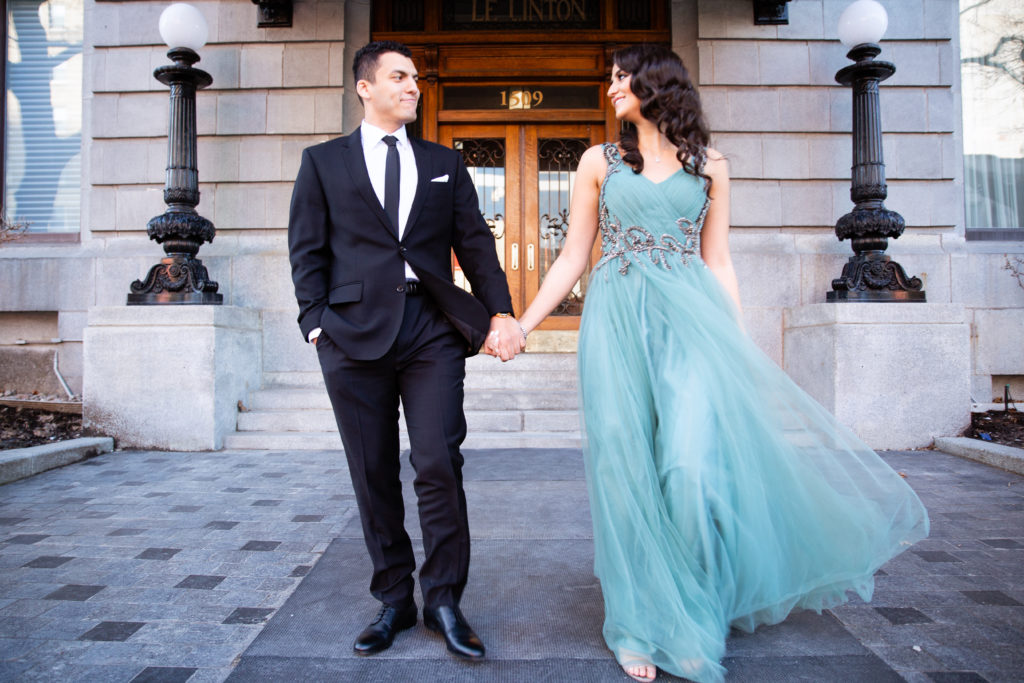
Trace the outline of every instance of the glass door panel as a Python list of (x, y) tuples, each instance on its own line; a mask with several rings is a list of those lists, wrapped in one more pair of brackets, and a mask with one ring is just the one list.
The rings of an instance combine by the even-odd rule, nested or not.
[[(586, 124), (457, 124), (440, 126), (439, 142), (460, 152), (477, 189), (481, 212), (494, 237), (497, 255), (507, 277), (515, 311), (520, 314), (533, 298), (562, 248), (568, 231), (570, 205), (579, 159), (588, 147), (599, 142), (603, 128)], [(577, 330), (584, 302), (589, 266), (578, 284), (540, 328), (549, 330)], [(453, 256), (453, 267), (456, 283), (469, 290), (461, 269)], [(599, 244), (597, 239), (592, 262), (598, 254)]]
[[(505, 140), (501, 138), (458, 138), (453, 140), (453, 148), (461, 153), (478, 194), (481, 212), (496, 242), (496, 248), (501, 267), (505, 268), (505, 244), (506, 166)], [(470, 289), (467, 282), (465, 288)]]
[[(578, 164), (583, 153), (589, 146), (589, 140), (578, 138), (540, 138), (537, 147), (538, 183), (537, 187), (538, 205), (538, 286), (542, 284), (552, 264), (560, 252), (567, 233), (569, 222), (569, 210)], [(589, 267), (579, 282), (552, 314), (558, 316), (581, 316), (583, 307), (584, 290), (589, 273)]]
[[(535, 124), (523, 126), (524, 146), (524, 191), (524, 235), (526, 258), (524, 278), (524, 288), (528, 300), (532, 300), (564, 245), (569, 225), (571, 201), (579, 160), (586, 149), (600, 142), (604, 127), (585, 124)], [(590, 268), (589, 263), (580, 280), (564, 300), (540, 326), (542, 330), (578, 330)], [(595, 263), (599, 252), (599, 240), (595, 240), (595, 248), (590, 263)]]
[[(481, 213), (495, 239), (495, 247), (499, 262), (509, 278), (509, 285), (516, 311), (521, 311), (522, 283), (518, 275), (519, 257), (520, 177), (518, 148), (519, 132), (517, 127), (501, 125), (461, 125), (440, 127), (440, 143), (459, 151), (477, 191)], [(456, 284), (471, 292), (471, 287), (453, 253), (453, 273)]]

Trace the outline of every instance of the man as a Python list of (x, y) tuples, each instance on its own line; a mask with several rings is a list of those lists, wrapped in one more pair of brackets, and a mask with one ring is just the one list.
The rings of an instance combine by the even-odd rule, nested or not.
[[(487, 352), (509, 361), (522, 346), (522, 332), (514, 317), (507, 282), (498, 262), (493, 239), (479, 212), (477, 194), (461, 157), (456, 151), (406, 136), (405, 125), (415, 120), (418, 99), (417, 72), (407, 46), (380, 40), (361, 47), (354, 59), (356, 86), (366, 116), (356, 133), (305, 149), (293, 191), (289, 227), (289, 250), (302, 334), (315, 345), (342, 438), (373, 569), (370, 591), (382, 604), (376, 618), (354, 641), (354, 651), (362, 656), (389, 648), (397, 632), (416, 625), (417, 611), (413, 596), (415, 559), (406, 529), (399, 471), (398, 403), (400, 397), (408, 429), (425, 555), (420, 575), (425, 627), (443, 634), (449, 652), (466, 659), (482, 659), (486, 650), (461, 613), (459, 603), (467, 578), (470, 548), (460, 446), (467, 432), (462, 402), (466, 360), (487, 340)], [(453, 249), (472, 286), (472, 295), (453, 285), (450, 254)]]

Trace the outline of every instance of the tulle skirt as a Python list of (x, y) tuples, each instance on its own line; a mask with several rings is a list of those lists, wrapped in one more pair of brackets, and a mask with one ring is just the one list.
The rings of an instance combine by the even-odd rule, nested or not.
[(843, 602), (850, 589), (869, 601), (877, 568), (928, 533), (928, 517), (920, 501), (899, 475), (800, 388), (740, 330), (732, 303), (700, 259), (668, 268), (640, 259), (623, 276), (612, 263), (592, 273), (579, 340), (579, 372), (586, 440), (584, 452), (595, 539), (595, 572), (601, 584), (605, 607), (604, 639), (621, 664), (639, 656), (670, 673), (701, 682), (722, 681), (726, 637), (731, 626), (750, 632), (758, 625), (781, 622), (795, 607), (819, 611)]

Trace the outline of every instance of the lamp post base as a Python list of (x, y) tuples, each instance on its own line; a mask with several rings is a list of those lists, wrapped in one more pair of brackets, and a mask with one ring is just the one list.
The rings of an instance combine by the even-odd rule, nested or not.
[(164, 258), (151, 268), (144, 281), (137, 280), (131, 284), (131, 292), (127, 296), (127, 305), (159, 305), (166, 304), (223, 305), (223, 295), (217, 292), (219, 287), (218, 283), (210, 280), (207, 270), (201, 261), (188, 254), (174, 254)]
[(926, 295), (922, 288), (922, 280), (917, 277), (908, 277), (902, 266), (883, 252), (856, 253), (844, 266), (841, 276), (832, 281), (832, 291), (826, 293), (826, 302), (926, 302)]
[(832, 303), (837, 302), (870, 302), (874, 303), (883, 302), (908, 303), (913, 302), (927, 303), (925, 292), (901, 291), (828, 291), (826, 295), (826, 302)]

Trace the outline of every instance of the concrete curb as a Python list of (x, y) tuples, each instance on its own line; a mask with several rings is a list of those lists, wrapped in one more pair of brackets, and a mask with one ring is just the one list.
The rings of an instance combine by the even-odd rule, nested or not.
[(79, 461), (92, 456), (113, 451), (114, 442), (112, 437), (86, 437), (37, 446), (0, 451), (0, 484), (4, 484), (37, 474), (44, 471)]
[(1019, 474), (1024, 475), (1024, 449), (986, 442), (976, 439), (964, 437), (939, 437), (934, 440), (935, 448), (948, 454), (969, 459), (1000, 468)]

